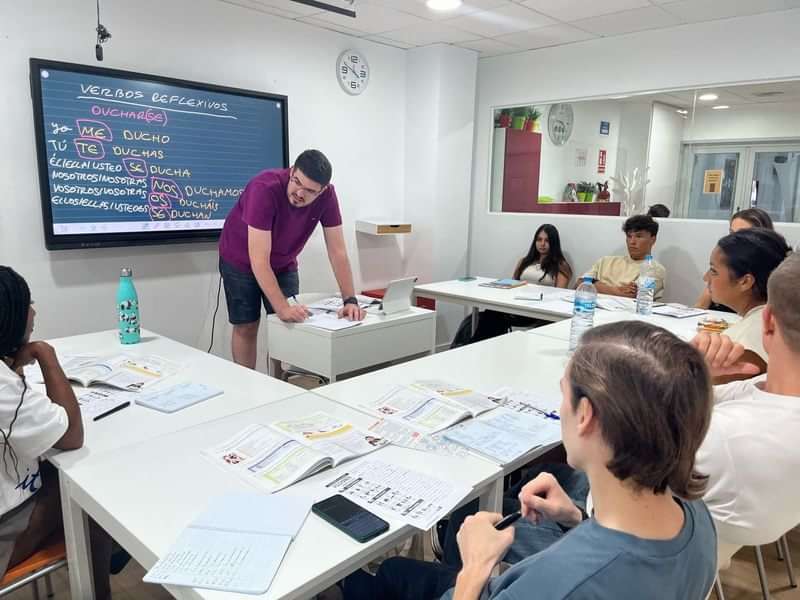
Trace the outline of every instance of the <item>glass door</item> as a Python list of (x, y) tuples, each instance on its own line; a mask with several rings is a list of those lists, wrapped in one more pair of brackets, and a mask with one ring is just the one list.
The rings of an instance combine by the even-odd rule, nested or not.
[(750, 167), (748, 171), (752, 173), (748, 206), (755, 206), (768, 212), (775, 222), (798, 222), (800, 218), (800, 145), (784, 147), (751, 147)]
[(685, 217), (700, 219), (728, 219), (733, 210), (738, 189), (742, 184), (736, 180), (740, 177), (739, 164), (743, 153), (738, 149), (719, 148), (691, 149), (687, 157), (688, 194), (685, 207), (682, 212)]

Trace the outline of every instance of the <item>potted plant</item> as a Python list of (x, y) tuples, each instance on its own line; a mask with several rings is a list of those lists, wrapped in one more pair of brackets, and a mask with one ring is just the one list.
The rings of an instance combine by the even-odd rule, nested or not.
[(541, 112), (537, 110), (534, 106), (528, 106), (526, 113), (526, 120), (524, 130), (530, 132), (534, 132), (539, 130), (539, 125), (538, 120), (541, 116)]
[(577, 191), (580, 202), (592, 202), (594, 194), (595, 184), (591, 182), (586, 181), (582, 181), (577, 184)]
[(495, 128), (507, 128), (511, 126), (511, 113), (510, 109), (501, 109), (495, 112), (496, 117), (495, 120)]
[(511, 115), (512, 121), (511, 128), (523, 131), (527, 117), (527, 107), (515, 107), (511, 109)]

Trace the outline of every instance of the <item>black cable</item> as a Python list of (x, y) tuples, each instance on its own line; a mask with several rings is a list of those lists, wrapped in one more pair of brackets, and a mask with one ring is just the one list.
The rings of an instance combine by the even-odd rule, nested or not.
[(212, 320), (211, 338), (207, 353), (210, 353), (212, 349), (214, 341), (214, 337), (215, 323), (217, 314), (220, 304), (220, 297), (222, 282), (222, 277), (220, 273), (220, 275), (216, 299), (216, 304), (213, 315)]

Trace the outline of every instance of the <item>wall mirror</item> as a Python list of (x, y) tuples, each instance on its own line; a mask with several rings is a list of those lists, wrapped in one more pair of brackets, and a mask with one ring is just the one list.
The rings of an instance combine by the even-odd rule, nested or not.
[(493, 107), (490, 167), (490, 211), (495, 212), (528, 212), (625, 216), (645, 212), (655, 204), (668, 210), (672, 218), (728, 219), (735, 210), (755, 206), (764, 209), (778, 222), (800, 222), (800, 80), (614, 96), (607, 98), (553, 103)]

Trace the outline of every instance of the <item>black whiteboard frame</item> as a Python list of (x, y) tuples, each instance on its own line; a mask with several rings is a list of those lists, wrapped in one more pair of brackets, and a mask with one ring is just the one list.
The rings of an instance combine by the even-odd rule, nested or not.
[(41, 69), (65, 70), (78, 73), (148, 81), (203, 91), (218, 92), (255, 98), (282, 103), (283, 168), (289, 167), (288, 129), (288, 96), (197, 82), (129, 71), (42, 59), (29, 58), (31, 91), (37, 152), (38, 171), (45, 243), (46, 250), (77, 249), (153, 245), (202, 242), (216, 242), (219, 238), (222, 229), (194, 231), (134, 232), (95, 234), (54, 235), (48, 161), (43, 116), (42, 94), (40, 73)]

